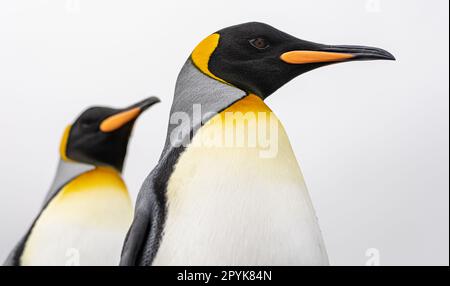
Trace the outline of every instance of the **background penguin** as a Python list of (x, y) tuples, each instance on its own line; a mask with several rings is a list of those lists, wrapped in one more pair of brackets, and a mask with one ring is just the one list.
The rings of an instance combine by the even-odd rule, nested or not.
[[(187, 132), (185, 127), (169, 125), (167, 140), (160, 161), (143, 184), (137, 201), (134, 220), (126, 239), (122, 255), (121, 265), (328, 265), (328, 258), (314, 211), (299, 167), (284, 129), (263, 100), (289, 81), (297, 76), (313, 69), (334, 63), (361, 60), (395, 60), (391, 54), (378, 48), (355, 46), (329, 46), (300, 40), (263, 23), (248, 23), (227, 28), (211, 35), (199, 44), (185, 64), (178, 78), (171, 113), (171, 123), (177, 122), (183, 112), (191, 115), (196, 103), (201, 105), (203, 123), (194, 121)], [(203, 146), (203, 142), (216, 135), (225, 135), (233, 125), (242, 124), (248, 130), (268, 125), (257, 118), (256, 124), (251, 125), (244, 119), (236, 119), (232, 126), (218, 124), (228, 114), (235, 115), (239, 113), (261, 114), (275, 117), (278, 128), (274, 136), (279, 149), (274, 156), (264, 159), (260, 152), (265, 150), (261, 144), (254, 146)]]
[(120, 258), (120, 253), (124, 238), (132, 219), (132, 204), (126, 187), (121, 175), (129, 141), (135, 121), (146, 109), (158, 102), (159, 98), (151, 97), (130, 107), (123, 109), (117, 109), (102, 107), (94, 107), (83, 112), (73, 125), (67, 127), (63, 136), (60, 149), (60, 161), (55, 178), (41, 210), (31, 227), (6, 260), (5, 265), (118, 265)]

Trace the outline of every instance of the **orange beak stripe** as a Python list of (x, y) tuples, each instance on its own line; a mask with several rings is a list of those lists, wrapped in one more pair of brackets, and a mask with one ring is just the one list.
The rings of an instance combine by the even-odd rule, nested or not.
[(342, 61), (353, 58), (354, 56), (350, 54), (340, 53), (329, 52), (311, 51), (293, 51), (282, 54), (280, 58), (285, 62), (291, 64), (302, 64), (313, 63), (334, 62)]
[(120, 128), (129, 122), (135, 119), (139, 116), (141, 112), (141, 108), (137, 107), (132, 109), (119, 113), (107, 118), (102, 122), (100, 126), (100, 130), (105, 133), (112, 132)]

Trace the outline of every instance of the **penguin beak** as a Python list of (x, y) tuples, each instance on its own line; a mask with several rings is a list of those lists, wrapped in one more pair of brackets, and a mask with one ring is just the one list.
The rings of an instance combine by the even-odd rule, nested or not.
[(307, 43), (308, 49), (295, 50), (283, 53), (280, 57), (283, 62), (290, 64), (301, 64), (328, 63), (328, 64), (341, 62), (373, 60), (395, 60), (395, 57), (390, 53), (382, 49), (378, 48), (362, 46), (350, 46), (346, 45), (336, 46), (330, 46), (313, 43)]
[(155, 97), (150, 97), (127, 108), (121, 110), (113, 115), (108, 117), (101, 122), (100, 126), (100, 130), (105, 133), (113, 132), (119, 129), (128, 123), (132, 121), (137, 119), (143, 112), (153, 105), (160, 102), (159, 98)]

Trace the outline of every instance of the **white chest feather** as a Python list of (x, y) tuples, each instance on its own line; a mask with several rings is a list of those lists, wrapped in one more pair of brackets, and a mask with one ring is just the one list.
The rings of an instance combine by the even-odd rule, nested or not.
[[(316, 217), (300, 170), (283, 127), (279, 123), (277, 133), (269, 135), (277, 137), (277, 151), (272, 158), (263, 158), (260, 144), (255, 147), (244, 146), (236, 147), (200, 147), (199, 141), (217, 134), (218, 128), (223, 131), (228, 128), (218, 127), (213, 118), (212, 123), (201, 128), (197, 133), (192, 143), (182, 155), (169, 182), (167, 193), (168, 204), (166, 224), (160, 247), (153, 263), (155, 265), (327, 265), (328, 260)], [(245, 123), (247, 128), (253, 125)], [(259, 121), (254, 127), (258, 129)]]
[(41, 214), (28, 238), (21, 260), (21, 265), (118, 265), (123, 242), (132, 218), (132, 205), (123, 181), (111, 170), (102, 168), (94, 170), (82, 175), (64, 187), (49, 204)]

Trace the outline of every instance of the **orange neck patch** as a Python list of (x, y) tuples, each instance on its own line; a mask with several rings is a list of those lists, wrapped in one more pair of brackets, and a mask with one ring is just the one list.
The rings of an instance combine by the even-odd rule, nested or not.
[(194, 50), (191, 56), (191, 58), (196, 67), (205, 74), (212, 78), (224, 83), (228, 83), (222, 79), (214, 75), (209, 69), (209, 60), (219, 44), (220, 35), (216, 33), (211, 35), (203, 40)]
[(111, 189), (118, 190), (122, 192), (127, 193), (127, 189), (125, 184), (123, 180), (118, 172), (112, 168), (108, 167), (98, 167), (93, 170), (83, 174), (78, 177), (65, 186), (61, 193), (61, 199), (71, 194), (81, 192), (88, 190), (107, 190)]

